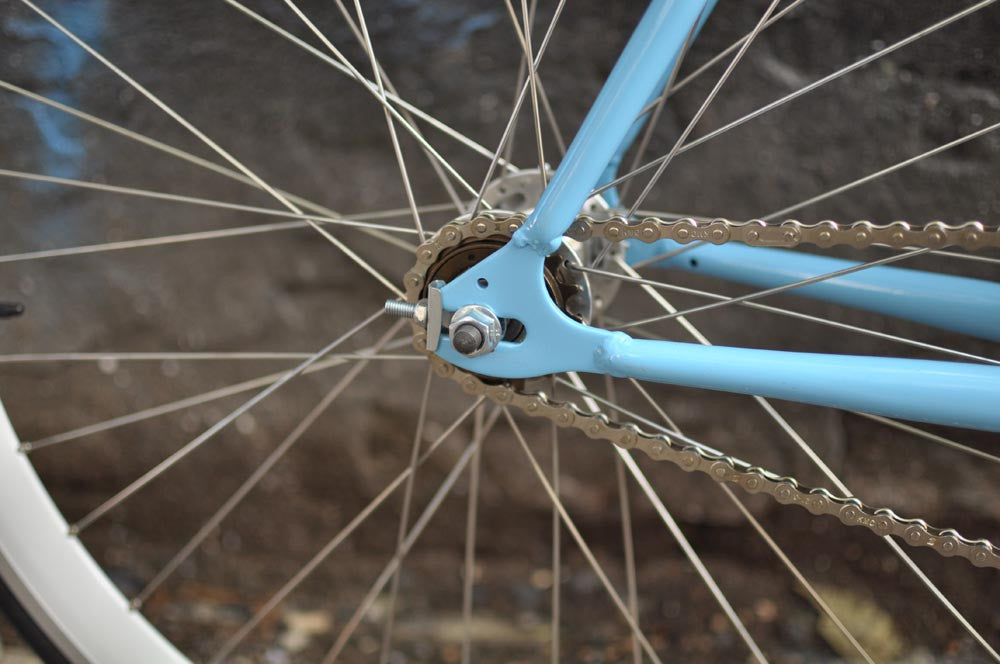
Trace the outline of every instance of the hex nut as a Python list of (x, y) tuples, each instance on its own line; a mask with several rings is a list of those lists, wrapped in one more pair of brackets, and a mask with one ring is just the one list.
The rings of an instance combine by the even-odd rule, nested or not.
[(502, 327), (499, 319), (489, 308), (479, 305), (469, 305), (461, 308), (454, 313), (449, 324), (449, 333), (453, 347), (460, 353), (467, 357), (478, 357), (492, 352), (500, 342), (502, 334)]

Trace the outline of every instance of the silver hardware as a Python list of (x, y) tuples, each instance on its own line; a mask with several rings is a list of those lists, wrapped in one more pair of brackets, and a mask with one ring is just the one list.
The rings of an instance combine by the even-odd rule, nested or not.
[(443, 302), (441, 290), (444, 286), (446, 282), (440, 280), (436, 280), (429, 283), (427, 301), (426, 350), (430, 352), (436, 351), (439, 343), (444, 319)]
[(410, 303), (402, 300), (390, 299), (385, 302), (384, 309), (386, 314), (398, 318), (411, 319), (422, 325), (426, 325), (427, 317), (427, 308), (426, 301), (421, 301), (417, 303)]
[(469, 305), (461, 308), (453, 314), (449, 329), (452, 345), (460, 353), (468, 357), (476, 357), (490, 353), (496, 348), (502, 338), (502, 326), (499, 319), (489, 308), (478, 305)]

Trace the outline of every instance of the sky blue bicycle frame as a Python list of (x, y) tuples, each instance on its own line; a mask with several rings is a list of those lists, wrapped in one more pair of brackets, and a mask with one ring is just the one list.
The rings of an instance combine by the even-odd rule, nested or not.
[[(543, 280), (543, 257), (554, 251), (593, 188), (612, 179), (623, 155), (642, 126), (638, 112), (661, 91), (691, 29), (710, 12), (715, 0), (653, 0), (640, 22), (533, 213), (506, 246), (442, 288), (444, 308), (450, 312), (470, 303), (487, 306), (500, 317), (520, 319), (528, 332), (522, 343), (503, 342), (490, 354), (471, 359), (456, 352), (444, 336), (436, 352), (451, 363), (478, 374), (515, 378), (569, 371), (601, 373), (686, 386), (765, 396), (908, 419), (1000, 432), (1000, 366), (941, 361), (788, 352), (633, 339), (626, 334), (580, 325), (561, 312), (548, 294)], [(798, 294), (882, 313), (993, 340), (1000, 340), (1000, 284), (881, 265), (803, 288)], [(785, 250), (726, 245), (699, 247), (666, 262), (666, 266), (693, 270), (760, 287), (770, 287), (834, 271), (851, 262)], [(630, 263), (663, 253), (678, 245), (665, 241), (648, 245), (634, 240), (627, 249)]]

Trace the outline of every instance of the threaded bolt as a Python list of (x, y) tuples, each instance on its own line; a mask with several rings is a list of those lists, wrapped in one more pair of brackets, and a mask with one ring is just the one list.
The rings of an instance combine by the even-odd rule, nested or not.
[(384, 308), (385, 313), (395, 318), (413, 319), (420, 323), (425, 323), (427, 310), (426, 305), (423, 301), (416, 303), (411, 303), (401, 300), (391, 299), (385, 301)]
[(411, 319), (415, 316), (417, 305), (400, 300), (390, 299), (385, 301), (384, 309), (387, 314), (394, 317)]

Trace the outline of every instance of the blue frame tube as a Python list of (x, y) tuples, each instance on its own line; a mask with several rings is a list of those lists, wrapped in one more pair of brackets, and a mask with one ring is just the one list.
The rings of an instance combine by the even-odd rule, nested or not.
[[(788, 293), (880, 313), (993, 341), (1000, 341), (1000, 283), (889, 266), (878, 266), (795, 289)], [(655, 264), (660, 267), (685, 270), (763, 288), (772, 288), (858, 265), (853, 261), (780, 249), (728, 245), (699, 247)], [(628, 262), (637, 262), (684, 246), (671, 241), (662, 241), (649, 244), (634, 242), (628, 247)]]
[(564, 315), (549, 295), (542, 274), (544, 256), (526, 249), (507, 252), (505, 247), (442, 288), (444, 308), (451, 311), (469, 303), (488, 305), (499, 317), (519, 319), (525, 326), (526, 338), (520, 343), (501, 342), (494, 352), (474, 359), (459, 355), (445, 339), (435, 351), (447, 361), (475, 373), (514, 379), (570, 371), (601, 373), (686, 386), (765, 396), (933, 423), (1000, 432), (1000, 367), (968, 363), (748, 349), (661, 341), (634, 340), (625, 334), (582, 325)]
[(653, 0), (626, 46), (549, 184), (526, 223), (513, 237), (512, 244), (518, 247), (527, 246), (540, 253), (549, 254), (557, 249), (566, 231), (623, 143), (641, 109), (655, 93), (657, 84), (662, 88), (666, 73), (676, 59), (691, 29), (709, 4), (709, 0)]
[(490, 307), (499, 317), (519, 319), (525, 326), (526, 338), (520, 343), (501, 342), (494, 352), (474, 359), (457, 354), (446, 337), (434, 351), (452, 364), (482, 375), (517, 378), (569, 371), (601, 373), (731, 392), (749, 393), (928, 422), (1000, 431), (1000, 367), (951, 362), (799, 353), (635, 340), (621, 332), (613, 332), (578, 324), (563, 313), (548, 294), (543, 275), (543, 258), (555, 249), (603, 171), (621, 145), (643, 104), (651, 95), (705, 5), (707, 0), (653, 0), (532, 215), (507, 245), (442, 287), (443, 306), (449, 312), (471, 303)]
[[(654, 111), (650, 112), (635, 121), (629, 129), (597, 181), (596, 186), (599, 187), (615, 179), (618, 175), (618, 171), (625, 154), (633, 144)], [(644, 102), (643, 107), (647, 106), (662, 94), (671, 74), (676, 66), (680, 54), (679, 50), (668, 63), (652, 93)], [(715, 6), (717, 0), (708, 0), (703, 6), (698, 23), (695, 27), (692, 40), (698, 35), (708, 17)], [(603, 192), (602, 196), (611, 208), (618, 207), (620, 203), (616, 187)]]
[(995, 412), (1000, 401), (1000, 367), (952, 362), (879, 357), (773, 351), (630, 339), (613, 345), (609, 366), (615, 371), (631, 377), (687, 386), (769, 397), (940, 424), (1000, 432), (1000, 418)]

